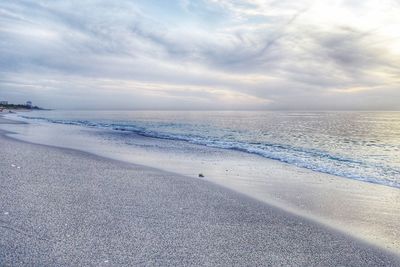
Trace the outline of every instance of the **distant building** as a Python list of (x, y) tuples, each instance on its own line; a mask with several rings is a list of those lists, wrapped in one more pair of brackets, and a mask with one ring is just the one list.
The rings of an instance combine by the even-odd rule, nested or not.
[(31, 101), (27, 101), (26, 103), (26, 107), (27, 105), (30, 109), (32, 106), (32, 102)]
[(0, 101), (0, 105), (8, 105), (8, 101)]

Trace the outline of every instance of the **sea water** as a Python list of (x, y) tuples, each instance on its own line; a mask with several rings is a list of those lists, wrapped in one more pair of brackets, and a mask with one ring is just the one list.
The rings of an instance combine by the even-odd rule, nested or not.
[(279, 161), (318, 172), (326, 173), (353, 179), (396, 187), (400, 187), (400, 112), (281, 112), (259, 111), (36, 111), (18, 115), (25, 120), (68, 125), (75, 125), (99, 129), (104, 132), (103, 138), (109, 137), (126, 139), (125, 145), (129, 145), (129, 140), (139, 135), (164, 140), (172, 140), (191, 143), (199, 146), (212, 147), (240, 151)]

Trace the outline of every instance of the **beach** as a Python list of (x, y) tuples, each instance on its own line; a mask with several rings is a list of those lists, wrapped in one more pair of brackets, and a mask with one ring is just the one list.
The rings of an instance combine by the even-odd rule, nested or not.
[[(200, 122), (215, 117), (220, 118), (219, 123), (226, 121), (234, 123), (239, 118), (244, 116), (246, 120), (241, 119), (239, 130), (243, 129), (242, 124), (254, 117), (262, 118), (266, 116), (272, 118), (268, 122), (274, 125), (268, 128), (280, 127), (280, 121), (290, 119), (286, 127), (277, 133), (278, 137), (285, 136), (300, 127), (297, 132), (305, 137), (305, 148), (309, 147), (311, 140), (324, 143), (329, 141), (326, 136), (302, 129), (302, 124), (296, 123), (299, 119), (307, 122), (315, 120), (314, 124), (324, 123), (329, 127), (330, 123), (345, 118), (342, 129), (346, 130), (347, 118), (354, 117), (354, 113), (344, 113), (321, 115), (317, 113), (255, 113), (235, 113), (231, 116), (219, 113), (189, 113), (189, 119), (182, 118), (182, 113), (172, 112), (120, 112), (48, 111), (5, 115), (9, 119), (23, 123), (1, 124), (0, 128), (9, 131), (8, 136), (22, 141), (56, 147), (78, 150), (114, 160), (146, 166), (192, 178), (198, 178), (199, 173), (203, 174), (202, 179), (243, 194), (296, 215), (307, 218), (398, 254), (400, 249), (400, 189), (383, 184), (373, 183), (311, 170), (250, 153), (235, 150), (201, 145), (176, 139), (149, 137), (147, 132), (165, 134), (165, 124), (171, 132), (179, 130), (180, 136), (195, 131), (200, 135), (214, 132), (218, 133), (218, 129), (204, 127)], [(377, 153), (382, 154), (382, 160), (390, 158), (396, 167), (396, 131), (392, 132), (392, 137), (382, 130), (390, 120), (396, 118), (396, 114), (383, 115), (382, 126), (376, 126), (377, 114), (373, 113), (371, 123), (359, 127), (363, 133), (365, 127), (379, 129), (379, 134), (386, 139), (381, 139), (373, 136), (358, 138), (358, 143), (373, 138), (378, 141), (369, 144), (380, 151), (367, 151), (364, 156), (357, 156), (344, 162), (362, 161)], [(144, 124), (156, 125), (138, 133), (131, 131), (132, 127), (145, 126)], [(312, 152), (304, 155), (309, 161), (324, 162)], [(391, 138), (394, 145), (390, 147), (389, 154), (385, 155), (383, 149)], [(95, 128), (97, 121), (92, 118), (112, 118)], [(343, 143), (350, 151), (366, 148)], [(342, 163), (334, 153), (334, 148), (332, 164)], [(25, 119), (30, 117), (37, 118), (49, 117), (54, 119), (49, 121), (41, 119)], [(104, 125), (111, 125), (115, 128), (127, 130), (104, 129)], [(341, 139), (333, 136), (335, 141), (330, 143), (341, 143)], [(396, 179), (396, 175), (389, 172), (386, 176)], [(364, 122), (366, 114), (359, 114)], [(296, 161), (302, 160), (302, 156), (296, 156)], [(371, 162), (363, 165), (367, 167), (375, 163)], [(288, 135), (287, 142), (291, 142), (292, 137)], [(257, 132), (257, 127), (253, 128), (250, 132)], [(357, 140), (357, 136), (353, 136), (353, 143)], [(335, 121), (329, 116), (336, 116)], [(194, 127), (186, 127), (192, 123)]]
[(256, 0), (84, 1), (5, 1), (0, 1), (0, 223), (0, 266), (400, 266), (400, 50), (400, 1), (266, 1)]
[(5, 136), (3, 131), (0, 138), (1, 148), (1, 199), (0, 203), (1, 237), (0, 265), (72, 266), (93, 265), (156, 265), (160, 266), (173, 265), (251, 265), (274, 266), (278, 265), (303, 266), (395, 266), (400, 264), (398, 256), (390, 252), (308, 219), (293, 214), (207, 181), (143, 166), (117, 161), (70, 149), (64, 149), (18, 141)]

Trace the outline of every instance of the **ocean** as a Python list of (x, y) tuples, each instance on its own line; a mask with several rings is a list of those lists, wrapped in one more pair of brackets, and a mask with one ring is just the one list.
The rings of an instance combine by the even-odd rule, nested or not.
[[(323, 173), (400, 188), (400, 112), (283, 112), (261, 111), (34, 111), (18, 115), (25, 120), (54, 124), (73, 125), (98, 129), (104, 132), (104, 141), (110, 136), (127, 140), (138, 135), (165, 140), (172, 140), (190, 143), (201, 146), (240, 151)], [(128, 146), (130, 142), (124, 142)]]

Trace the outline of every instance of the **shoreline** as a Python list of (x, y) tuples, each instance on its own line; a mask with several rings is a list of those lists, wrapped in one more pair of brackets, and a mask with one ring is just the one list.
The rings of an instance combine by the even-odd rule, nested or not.
[[(117, 147), (118, 153), (110, 154), (110, 146), (100, 147), (98, 143), (92, 141), (98, 131), (91, 131), (86, 139), (69, 140), (78, 129), (79, 134), (90, 130), (65, 126), (54, 132), (53, 131), (57, 125), (43, 126), (44, 128), (36, 133), (35, 123), (21, 126), (27, 130), (21, 131), (16, 124), (13, 133), (8, 134), (9, 138), (31, 143), (46, 145), (50, 147), (61, 147), (81, 151), (105, 158), (152, 168), (193, 178), (206, 169), (206, 177), (201, 179), (237, 192), (295, 215), (306, 218), (352, 236), (396, 253), (400, 254), (400, 231), (399, 227), (400, 217), (398, 213), (400, 206), (400, 193), (399, 189), (344, 178), (317, 173), (270, 160), (261, 159), (251, 155), (246, 155), (240, 152), (228, 152), (210, 148), (199, 148), (193, 145), (183, 148), (181, 143), (164, 142), (156, 139), (136, 137), (138, 144), (134, 146), (132, 151)], [(186, 152), (180, 156), (175, 153), (175, 146), (191, 153), (190, 160)], [(60, 146), (58, 140), (62, 135), (64, 146)], [(57, 135), (55, 143), (48, 140)], [(147, 147), (154, 146), (159, 148), (155, 151)], [(40, 138), (34, 140), (33, 135)], [(75, 145), (85, 144), (85, 147)], [(260, 163), (264, 169), (260, 169)], [(224, 171), (229, 168), (229, 172)]]
[[(220, 264), (305, 265), (391, 265), (400, 263), (398, 256), (319, 224), (289, 213), (207, 181), (183, 176), (137, 165), (115, 161), (79, 151), (51, 147), (19, 141), (0, 133), (0, 141), (7, 157), (2, 159), (2, 183), (1, 226), (2, 236), (0, 261), (7, 264), (18, 261), (40, 264), (56, 263), (61, 265), (76, 264), (152, 264), (173, 265), (177, 264), (210, 265)], [(43, 255), (40, 251), (48, 251), (50, 255)]]

